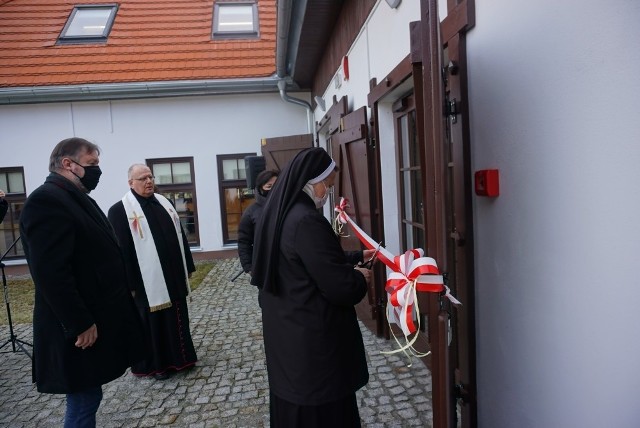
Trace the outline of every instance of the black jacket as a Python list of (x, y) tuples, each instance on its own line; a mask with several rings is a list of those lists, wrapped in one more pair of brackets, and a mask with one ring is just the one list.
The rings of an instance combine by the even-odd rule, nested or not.
[[(33, 320), (34, 359), (33, 364), (33, 376), (38, 391), (49, 393), (69, 393), (104, 384), (122, 375), (128, 367), (145, 357), (143, 330), (127, 285), (125, 266), (119, 245), (106, 217), (95, 202), (64, 177), (52, 172), (44, 184), (31, 193), (26, 202), (20, 218), (20, 230), (25, 253), (35, 286), (35, 302)], [(78, 335), (96, 323), (98, 338), (93, 346), (83, 350), (74, 345)]]
[(0, 200), (0, 223), (2, 222), (8, 210), (8, 202), (4, 198)]
[(257, 223), (261, 215), (266, 199), (267, 198), (256, 191), (255, 198), (256, 198), (254, 203), (246, 209), (242, 216), (238, 230), (238, 253), (243, 270), (248, 273), (251, 271), (253, 250), (254, 232)]
[(367, 288), (364, 276), (354, 268), (354, 264), (362, 258), (362, 252), (356, 253), (350, 258), (343, 252), (339, 241), (327, 219), (319, 213), (311, 199), (300, 191), (300, 196), (286, 216), (281, 230), (280, 253), (275, 271), (278, 294), (260, 290), (264, 340), (270, 388), (275, 395), (287, 401), (301, 405), (319, 405), (344, 398), (366, 384), (368, 380), (368, 372), (363, 341), (354, 306), (365, 296)]

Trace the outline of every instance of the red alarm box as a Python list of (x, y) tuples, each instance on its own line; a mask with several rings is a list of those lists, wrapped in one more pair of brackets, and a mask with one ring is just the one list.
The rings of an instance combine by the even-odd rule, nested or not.
[(480, 170), (475, 172), (475, 191), (476, 195), (481, 196), (495, 197), (499, 196), (499, 169), (489, 169), (487, 170)]

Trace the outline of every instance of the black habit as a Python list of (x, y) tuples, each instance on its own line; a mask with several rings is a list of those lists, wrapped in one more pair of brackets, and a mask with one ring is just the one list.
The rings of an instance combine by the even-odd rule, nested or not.
[[(26, 202), (20, 218), (21, 238), (35, 287), (35, 302), (33, 318), (33, 378), (39, 392), (62, 394), (77, 392), (87, 388), (102, 385), (121, 376), (130, 365), (142, 359), (145, 351), (143, 331), (128, 289), (124, 260), (116, 238), (105, 216), (92, 198), (80, 191), (71, 181), (53, 172), (43, 184), (31, 193)], [(75, 346), (77, 336), (96, 323), (98, 338), (94, 345), (84, 350)]]
[[(153, 312), (149, 312), (149, 306), (128, 219), (122, 201), (117, 202), (109, 209), (108, 216), (123, 249), (127, 266), (128, 282), (134, 297), (140, 316), (143, 321), (152, 352), (150, 358), (132, 367), (132, 374), (141, 376), (160, 374), (170, 370), (180, 370), (194, 366), (197, 358), (190, 332), (188, 309), (186, 299), (188, 291), (181, 252), (175, 227), (170, 215), (154, 196), (145, 198), (131, 191), (140, 204), (153, 236), (171, 302), (171, 307)], [(195, 267), (186, 236), (182, 230), (182, 237), (188, 273), (195, 271)]]
[(363, 341), (354, 306), (365, 296), (367, 288), (364, 276), (354, 268), (354, 263), (362, 258), (361, 253), (350, 259), (341, 248), (340, 243), (329, 222), (316, 208), (312, 199), (301, 190), (307, 182), (323, 172), (331, 160), (324, 150), (315, 148), (303, 151), (283, 170), (271, 191), (256, 230), (253, 255), (253, 272), (252, 283), (260, 288), (264, 340), (270, 388), (272, 395), (271, 412), (272, 426), (290, 425), (296, 420), (306, 426), (321, 412), (309, 411), (309, 405), (328, 409), (349, 408), (355, 411), (356, 420), (346, 420), (339, 426), (359, 426), (355, 404), (355, 392), (368, 382), (368, 372)]

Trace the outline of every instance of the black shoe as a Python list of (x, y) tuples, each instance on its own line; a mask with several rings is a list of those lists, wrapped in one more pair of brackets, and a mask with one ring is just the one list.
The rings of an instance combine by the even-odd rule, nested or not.
[(165, 380), (169, 378), (170, 377), (170, 373), (167, 371), (168, 372), (158, 373), (157, 373), (153, 375), (154, 379), (159, 380)]

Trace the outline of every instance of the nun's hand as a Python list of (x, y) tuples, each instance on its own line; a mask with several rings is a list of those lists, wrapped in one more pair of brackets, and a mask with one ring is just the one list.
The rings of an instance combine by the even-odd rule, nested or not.
[(353, 268), (361, 273), (362, 273), (365, 279), (367, 284), (370, 284), (371, 278), (371, 270), (369, 269), (364, 268), (360, 267)]

